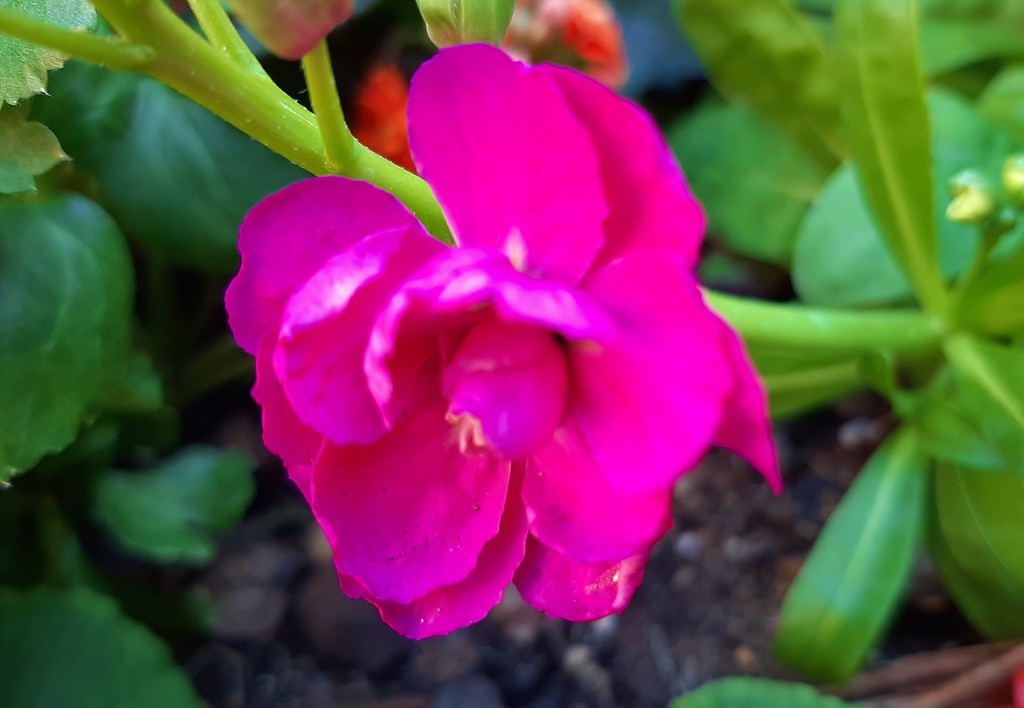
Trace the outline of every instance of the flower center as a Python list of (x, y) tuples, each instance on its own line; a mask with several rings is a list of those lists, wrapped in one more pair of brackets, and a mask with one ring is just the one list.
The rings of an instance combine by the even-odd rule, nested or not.
[(458, 441), (460, 451), (465, 455), (481, 454), (488, 451), (487, 443), (480, 420), (474, 416), (468, 413), (453, 414), (448, 412), (445, 419), (452, 424)]

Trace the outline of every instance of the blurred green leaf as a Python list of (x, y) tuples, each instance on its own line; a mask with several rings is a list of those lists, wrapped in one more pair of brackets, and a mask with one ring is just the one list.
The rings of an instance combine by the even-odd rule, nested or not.
[(163, 384), (150, 356), (145, 351), (137, 350), (128, 357), (109, 393), (106, 408), (110, 410), (121, 412), (151, 412), (159, 409), (164, 403)]
[[(909, 284), (883, 240), (853, 169), (846, 164), (831, 176), (809, 210), (798, 232), (794, 249), (793, 266), (794, 288), (807, 303), (830, 306), (861, 307), (880, 305), (909, 299), (911, 293)], [(928, 98), (932, 140), (932, 207), (938, 226), (938, 252), (943, 276), (952, 277), (966, 266), (974, 251), (978, 236), (971, 227), (945, 219), (944, 212), (949, 200), (948, 181), (959, 171), (971, 167), (998, 184), (1002, 163), (1012, 148), (1009, 137), (989, 124), (961, 98), (949, 92), (932, 91)]]
[(840, 131), (840, 119), (836, 86), (822, 42), (814, 28), (789, 0), (674, 0), (685, 32), (704, 63), (712, 82), (729, 100), (750, 106), (767, 120), (775, 124), (823, 168), (834, 167), (846, 150)]
[(841, 396), (863, 388), (858, 360), (854, 358), (842, 358), (824, 361), (810, 354), (803, 356), (796, 354), (779, 354), (763, 352), (756, 347), (751, 347), (750, 352), (765, 387), (768, 392), (770, 408), (773, 419), (794, 416), (830, 402)]
[(249, 503), (254, 491), (252, 476), (254, 462), (247, 455), (234, 451), (203, 447), (181, 449), (176, 455), (149, 471), (139, 472), (111, 471), (97, 481), (95, 508), (97, 517), (125, 548), (140, 556), (162, 563), (202, 564), (212, 559), (216, 552), (217, 536), (239, 520)]
[(669, 708), (835, 708), (858, 705), (845, 702), (833, 697), (822, 695), (809, 686), (801, 684), (748, 677), (731, 677), (711, 682), (693, 692), (675, 699), (669, 704)]
[(972, 418), (987, 428), (1008, 459), (1015, 461), (1024, 473), (1024, 351), (991, 343), (962, 333), (948, 338), (944, 346), (952, 368), (957, 387), (957, 401)]
[(919, 433), (921, 448), (930, 456), (942, 461), (965, 465), (977, 469), (985, 470), (1006, 468), (1008, 462), (986, 421), (978, 420), (965, 411), (958, 397), (955, 382), (945, 379), (930, 390), (920, 402), (919, 409), (913, 420)]
[(929, 119), (915, 38), (917, 34), (917, 8), (915, 0), (839, 0), (836, 19), (843, 122), (860, 185), (884, 240), (925, 304), (936, 305), (943, 292), (938, 263)]
[(26, 109), (9, 107), (5, 110), (0, 110), (0, 194), (9, 194), (36, 189), (34, 177), (44, 173), (60, 162), (67, 159), (53, 133), (45, 126), (39, 123), (27, 121), (28, 113)]
[(822, 168), (794, 147), (785, 135), (760, 120), (755, 113), (745, 107), (726, 105), (716, 101), (707, 101), (668, 130), (668, 140), (684, 169), (693, 189), (707, 210), (712, 229), (721, 234), (728, 245), (738, 253), (765, 261), (788, 266), (797, 229), (809, 204), (821, 188), (826, 176)]
[(915, 551), (923, 531), (928, 474), (913, 432), (909, 428), (895, 432), (874, 454), (832, 514), (801, 569), (785, 599), (773, 647), (775, 657), (813, 679), (831, 683), (844, 682), (856, 672), (879, 639), (900, 598), (911, 571)]
[(132, 313), (133, 273), (128, 251), (115, 223), (97, 206), (82, 197), (70, 196), (28, 204), (0, 203), (0, 421), (0, 481), (35, 464), (43, 455), (62, 449), (74, 439), (82, 418), (105, 400), (112, 378), (120, 371), (128, 351)]
[(993, 78), (979, 98), (978, 110), (990, 122), (1008, 133), (1020, 144), (1024, 144), (1024, 65), (1013, 65), (1005, 68)]
[[(0, 34), (0, 106), (4, 103), (15, 104), (21, 100), (43, 92), (47, 89), (47, 72), (62, 67), (65, 57), (62, 53)], [(12, 10), (50, 25), (75, 30), (84, 30), (94, 26), (97, 14), (89, 0), (0, 0), (0, 8)]]
[(227, 273), (237, 269), (237, 233), (242, 217), (260, 198), (309, 175), (180, 95), (154, 80), (76, 63), (54, 77), (52, 97), (37, 102), (34, 115), (53, 130), (77, 167), (96, 176), (105, 204), (128, 234), (147, 248), (181, 264), (209, 271)]
[(970, 286), (961, 306), (960, 320), (968, 326), (984, 332), (1006, 335), (1024, 331), (1024, 239), (1020, 239), (1007, 253), (993, 253), (991, 262), (978, 279)]
[(1019, 543), (1024, 531), (1024, 478), (1017, 472), (978, 471), (955, 465), (941, 465), (936, 469), (934, 487), (935, 509), (930, 531), (929, 550), (949, 590), (964, 613), (979, 630), (991, 638), (1004, 639), (1024, 636), (1024, 614), (1019, 610), (1024, 604), (1024, 547)]
[(145, 706), (149, 708), (186, 708), (201, 705), (188, 679), (175, 665), (167, 648), (145, 628), (124, 617), (109, 598), (83, 588), (70, 590), (42, 589), (27, 593), (0, 592), (0, 653), (7, 668), (0, 683), (0, 704), (20, 708), (111, 708), (115, 706)]

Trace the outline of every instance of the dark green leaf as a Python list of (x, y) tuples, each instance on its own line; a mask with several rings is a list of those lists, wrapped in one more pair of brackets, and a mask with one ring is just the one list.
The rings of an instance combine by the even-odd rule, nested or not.
[(833, 683), (844, 682), (856, 672), (881, 635), (898, 602), (909, 577), (915, 550), (923, 530), (928, 473), (925, 461), (921, 458), (913, 431), (906, 429), (897, 432), (874, 454), (832, 514), (787, 595), (772, 651), (780, 660), (816, 680)]
[[(911, 294), (910, 286), (880, 234), (852, 169), (845, 165), (831, 177), (809, 210), (797, 234), (793, 262), (794, 285), (803, 300), (813, 304), (852, 307), (871, 306), (907, 300)], [(928, 105), (932, 128), (933, 177), (931, 181), (933, 217), (938, 223), (938, 250), (943, 276), (950, 277), (961, 271), (969, 262), (977, 241), (974, 228), (945, 219), (944, 212), (949, 199), (947, 182), (958, 172), (967, 168), (977, 169), (994, 183), (998, 183), (1002, 163), (1011, 148), (1009, 138), (986, 122), (964, 101), (951, 93), (935, 91), (929, 95)]]
[(28, 114), (26, 109), (9, 107), (5, 110), (0, 110), (0, 194), (9, 194), (33, 190), (35, 186), (34, 176), (42, 174), (67, 157), (62, 151), (56, 138), (49, 129), (39, 123), (26, 121)]
[(746, 107), (724, 105), (716, 101), (708, 101), (669, 130), (668, 139), (686, 173), (692, 187), (707, 210), (712, 229), (721, 234), (728, 245), (738, 253), (766, 261), (788, 266), (797, 229), (809, 204), (820, 189), (826, 176), (822, 168), (794, 147), (784, 135), (762, 121)]
[(937, 255), (937, 244), (928, 113), (925, 102), (924, 83), (917, 53), (917, 10), (915, 0), (839, 0), (836, 17), (843, 123), (862, 190), (887, 246), (925, 304), (936, 305), (941, 297), (942, 286)]
[(0, 421), (0, 481), (35, 464), (43, 455), (60, 450), (73, 440), (84, 415), (104, 401), (113, 377), (120, 371), (128, 351), (131, 319), (133, 273), (127, 249), (115, 224), (98, 206), (81, 197), (65, 197), (34, 204), (0, 204)]
[(77, 63), (54, 77), (53, 97), (38, 102), (37, 117), (51, 127), (78, 168), (95, 175), (108, 208), (129, 235), (140, 240), (144, 246), (177, 262), (209, 271), (232, 272), (237, 266), (236, 234), (243, 215), (262, 197), (308, 175), (192, 102), (155, 81), (128, 74), (119, 74)]
[(1024, 519), (1020, 512), (1024, 505), (1024, 478), (1017, 472), (977, 471), (954, 465), (940, 465), (935, 474), (935, 510), (929, 549), (948, 588), (965, 614), (980, 631), (993, 638), (1005, 639), (1024, 636), (1024, 614), (1019, 610), (1024, 604), (1024, 554), (1020, 542), (1024, 529)]
[(7, 667), (0, 685), (0, 704), (20, 708), (110, 708), (116, 706), (145, 706), (149, 708), (198, 708), (200, 702), (187, 678), (175, 665), (167, 648), (145, 628), (124, 617), (110, 599), (83, 588), (68, 591), (43, 589), (28, 593), (3, 592), (0, 596), (0, 653)]
[(240, 518), (250, 502), (254, 489), (251, 473), (255, 463), (248, 457), (238, 452), (199, 447), (185, 449), (152, 470), (138, 473), (116, 471), (103, 475), (97, 483), (96, 498), (96, 514), (105, 527), (128, 549), (138, 555), (163, 563), (201, 564), (210, 561), (215, 554), (217, 537)]
[(846, 151), (840, 135), (840, 120), (836, 88), (822, 41), (813, 27), (788, 0), (675, 0), (684, 30), (702, 59), (714, 85), (730, 100), (750, 105), (763, 117), (777, 126), (824, 168), (834, 166)]
[[(47, 87), (47, 72), (63, 65), (65, 57), (62, 53), (0, 34), (0, 106), (4, 103), (14, 104), (25, 98), (44, 92)], [(84, 30), (93, 26), (96, 20), (96, 13), (91, 3), (87, 0), (0, 0), (0, 8), (13, 10), (50, 25), (75, 30)]]
[(856, 705), (845, 702), (833, 697), (822, 695), (809, 686), (801, 684), (746, 677), (733, 677), (714, 681), (689, 694), (675, 699), (669, 704), (669, 708), (837, 708)]

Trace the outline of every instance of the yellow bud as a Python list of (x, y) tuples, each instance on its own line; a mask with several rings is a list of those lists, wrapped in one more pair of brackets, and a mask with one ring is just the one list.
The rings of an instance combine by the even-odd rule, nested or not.
[(953, 198), (946, 210), (946, 217), (954, 222), (972, 224), (979, 223), (985, 220), (993, 214), (996, 208), (995, 200), (982, 177), (973, 170), (964, 170), (956, 175), (952, 180), (950, 186)]
[(1004, 162), (1002, 176), (1004, 189), (1008, 197), (1015, 206), (1024, 207), (1024, 154), (1018, 154), (1010, 157)]

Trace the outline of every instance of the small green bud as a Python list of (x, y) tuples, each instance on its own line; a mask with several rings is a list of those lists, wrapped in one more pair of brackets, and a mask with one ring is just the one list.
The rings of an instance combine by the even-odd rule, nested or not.
[(496, 45), (500, 43), (510, 23), (516, 0), (416, 0), (431, 40), (439, 48), (461, 44), (480, 42)]
[(953, 177), (950, 184), (950, 188), (953, 198), (946, 211), (947, 218), (958, 223), (976, 224), (985, 220), (995, 212), (996, 204), (990, 190), (982, 177), (975, 170), (963, 170)]
[(1011, 201), (1015, 206), (1024, 207), (1024, 154), (1018, 154), (1010, 157), (1004, 162), (1002, 175), (1004, 190)]

